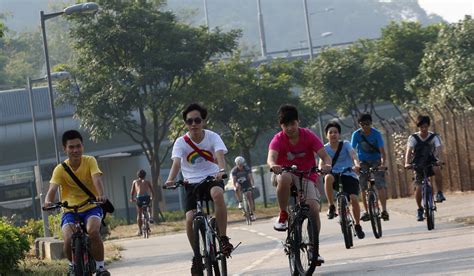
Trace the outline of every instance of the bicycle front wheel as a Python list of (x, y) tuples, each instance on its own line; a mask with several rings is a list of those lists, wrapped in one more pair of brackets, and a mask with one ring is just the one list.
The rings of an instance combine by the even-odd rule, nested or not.
[(425, 212), (427, 220), (427, 226), (428, 230), (433, 230), (434, 228), (434, 211), (433, 204), (432, 191), (431, 187), (425, 184), (426, 190), (424, 194), (425, 196)]
[(294, 252), (295, 262), (295, 266), (300, 275), (311, 275), (314, 271), (317, 264), (317, 259), (319, 255), (319, 238), (317, 229), (317, 224), (315, 220), (311, 217), (309, 212), (300, 212), (295, 219), (294, 242), (292, 248)]
[(86, 275), (87, 271), (87, 269), (85, 265), (86, 258), (83, 257), (87, 254), (86, 250), (85, 245), (82, 238), (79, 236), (72, 238), (72, 256), (74, 263), (74, 275)]
[(149, 215), (147, 210), (143, 210), (142, 225), (142, 233), (144, 238), (147, 239), (149, 236), (150, 229), (149, 220)]
[(251, 212), (248, 199), (246, 198), (246, 194), (242, 194), (243, 200), (243, 208), (246, 221), (247, 225), (251, 225), (251, 219), (250, 214)]
[(214, 269), (214, 272), (216, 276), (227, 276), (227, 260), (223, 253), (222, 252), (222, 244), (219, 238), (216, 237), (216, 235), (219, 236), (220, 234), (215, 218), (211, 218), (211, 226), (215, 231), (215, 235), (213, 235), (212, 240), (212, 241), (214, 256), (212, 256), (212, 260), (213, 260), (212, 264)]
[(375, 192), (371, 191), (369, 192), (368, 201), (368, 206), (371, 223), (372, 228), (375, 238), (378, 239), (383, 236), (382, 235), (382, 229), (381, 222), (380, 211), (377, 204), (377, 198), (375, 194)]
[(339, 206), (338, 214), (339, 212), (341, 230), (343, 234), (346, 249), (350, 249), (352, 245), (351, 244), (352, 240), (351, 242), (352, 233), (347, 216), (347, 202), (343, 196), (339, 196), (341, 197), (338, 197), (338, 208)]
[(195, 219), (193, 222), (194, 242), (195, 250), (194, 248), (195, 253), (195, 257), (201, 260), (201, 268), (204, 259), (204, 268), (209, 276), (213, 275), (211, 259), (210, 260), (209, 249), (207, 246), (205, 228), (204, 222), (200, 219)]

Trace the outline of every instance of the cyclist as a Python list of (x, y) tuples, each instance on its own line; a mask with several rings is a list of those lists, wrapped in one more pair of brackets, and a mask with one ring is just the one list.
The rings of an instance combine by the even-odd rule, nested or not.
[[(154, 191), (151, 182), (145, 179), (147, 173), (143, 170), (138, 170), (137, 175), (138, 179), (133, 181), (132, 186), (130, 193), (130, 201), (136, 202), (137, 222), (138, 228), (137, 235), (140, 236), (142, 235), (142, 206), (148, 206), (149, 212), (151, 209), (150, 204), (152, 199), (154, 198)], [(150, 223), (153, 223), (153, 219), (150, 215)]]
[[(365, 235), (360, 224), (360, 207), (358, 198), (359, 190), (359, 183), (357, 174), (355, 172), (359, 172), (360, 166), (359, 161), (356, 154), (349, 141), (340, 141), (341, 127), (337, 122), (329, 122), (325, 127), (325, 132), (329, 142), (325, 146), (326, 151), (332, 159), (332, 172), (335, 174), (328, 174), (324, 177), (326, 196), (329, 203), (329, 207), (327, 216), (329, 220), (334, 218), (336, 209), (334, 203), (333, 189), (338, 189), (339, 177), (340, 176), (343, 186), (343, 192), (347, 193), (352, 206), (352, 210), (355, 221), (355, 229), (358, 239), (364, 239)], [(338, 175), (345, 168), (349, 167), (353, 167), (355, 171), (344, 172), (342, 176)], [(335, 156), (337, 152), (339, 152), (338, 156)]]
[[(96, 159), (92, 156), (83, 155), (84, 146), (81, 134), (75, 130), (69, 130), (63, 133), (62, 140), (63, 147), (68, 159), (64, 161), (87, 188), (95, 195), (97, 201), (105, 202), (107, 198), (104, 193), (104, 187), (102, 179), (102, 173), (98, 166)], [(100, 229), (103, 212), (101, 206), (87, 205), (79, 209), (79, 216), (82, 218), (87, 230), (91, 244), (91, 253), (96, 263), (97, 270), (96, 275), (111, 275), (105, 268), (104, 259), (104, 248), (100, 233)], [(49, 208), (54, 202), (59, 186), (60, 188), (61, 201), (67, 201), (70, 206), (77, 205), (89, 199), (89, 197), (76, 183), (68, 174), (62, 165), (58, 164), (55, 168), (50, 182), (50, 186), (46, 196), (44, 206)], [(72, 261), (71, 246), (71, 239), (74, 228), (69, 226), (74, 225), (75, 220), (71, 210), (64, 209), (61, 220), (61, 226), (64, 243), (63, 251), (69, 262), (68, 276), (74, 274)]]
[[(384, 148), (384, 142), (381, 133), (376, 128), (372, 127), (372, 116), (366, 112), (359, 115), (358, 122), (361, 127), (352, 133), (351, 145), (356, 150), (360, 163), (361, 169), (366, 170), (371, 167), (385, 167), (386, 155)], [(385, 221), (389, 220), (389, 215), (387, 211), (386, 200), (387, 202), (385, 175), (384, 171), (378, 171), (374, 173), (375, 183), (382, 208), (381, 218)], [(367, 211), (366, 193), (369, 174), (364, 174), (360, 176), (359, 181), (362, 192), (362, 197), (365, 211), (360, 220), (366, 221), (371, 220)]]
[[(279, 108), (278, 114), (280, 126), (282, 130), (274, 136), (269, 145), (269, 150), (267, 160), (267, 164), (274, 173), (272, 181), (276, 183), (277, 199), (280, 209), (279, 216), (274, 224), (274, 229), (278, 231), (283, 231), (287, 230), (288, 218), (287, 208), (290, 194), (290, 187), (294, 184), (300, 185), (299, 181), (299, 177), (294, 174), (286, 172), (282, 172), (282, 166), (289, 166), (296, 165), (299, 170), (308, 170), (316, 165), (315, 154), (321, 158), (323, 163), (322, 168), (327, 171), (331, 171), (331, 159), (325, 150), (320, 138), (315, 135), (311, 130), (299, 127), (299, 123), (298, 112), (295, 106), (289, 105), (284, 105)], [(304, 177), (302, 185), (305, 185), (306, 193), (306, 201), (310, 207), (311, 212), (318, 224), (318, 233), (320, 229), (319, 209), (320, 207), (320, 195), (316, 186), (317, 174), (312, 173)], [(318, 256), (318, 262), (324, 262), (322, 257)]]
[[(251, 170), (246, 164), (245, 159), (241, 156), (237, 156), (235, 159), (236, 166), (231, 170), (232, 180), (234, 186), (235, 192), (236, 197), (239, 203), (238, 202), (238, 206), (240, 210), (242, 207), (242, 190), (247, 189), (254, 186), (254, 181)], [(250, 206), (251, 214), (251, 220), (255, 220), (256, 218), (253, 212), (255, 208), (253, 197), (251, 191), (247, 191), (244, 196), (246, 196), (248, 200)]]
[[(191, 184), (186, 187), (186, 230), (188, 239), (192, 248), (194, 248), (194, 243), (192, 223), (194, 214), (197, 206), (195, 195), (192, 193), (194, 184), (198, 183), (209, 176), (213, 176), (217, 179), (209, 189), (209, 193), (214, 203), (217, 225), (220, 231), (224, 255), (229, 256), (233, 249), (233, 246), (226, 235), (227, 219), (227, 212), (224, 200), (224, 184), (222, 177), (225, 173), (225, 163), (224, 154), (227, 153), (227, 149), (220, 136), (216, 133), (204, 128), (206, 117), (207, 119), (207, 109), (198, 104), (194, 103), (186, 107), (186, 109), (182, 112), (182, 116), (188, 131), (185, 135), (177, 139), (173, 147), (172, 154), (173, 163), (165, 185), (172, 186), (180, 168), (185, 179)], [(201, 275), (203, 271), (202, 260), (198, 258), (193, 258), (191, 270), (191, 275)]]
[[(434, 175), (437, 189), (436, 199), (437, 203), (446, 200), (442, 191), (442, 184), (441, 164), (443, 163), (441, 159), (441, 148), (442, 144), (439, 135), (428, 130), (430, 125), (430, 117), (421, 115), (418, 115), (416, 122), (419, 131), (409, 136), (407, 144), (407, 149), (405, 157), (405, 168), (411, 168), (413, 163), (422, 168), (433, 163), (436, 164), (428, 169), (428, 176), (430, 177)], [(423, 209), (421, 204), (422, 198), (421, 187), (424, 176), (422, 170), (416, 170), (415, 173), (414, 183), (415, 189), (415, 197), (418, 208), (417, 213), (417, 221), (423, 221)]]

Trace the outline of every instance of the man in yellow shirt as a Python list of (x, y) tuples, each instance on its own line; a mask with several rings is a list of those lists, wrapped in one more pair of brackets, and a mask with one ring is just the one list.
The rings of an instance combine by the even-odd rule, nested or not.
[[(102, 173), (98, 167), (96, 159), (92, 156), (83, 155), (84, 146), (81, 134), (75, 130), (69, 130), (64, 133), (62, 137), (63, 148), (68, 158), (65, 162), (79, 179), (95, 196), (97, 201), (105, 202), (107, 198), (104, 194), (102, 178)], [(79, 215), (84, 221), (91, 244), (91, 254), (96, 261), (97, 271), (96, 275), (107, 276), (111, 274), (105, 269), (104, 260), (104, 248), (100, 233), (100, 229), (103, 212), (101, 207), (93, 204), (89, 204), (79, 209)], [(48, 207), (52, 205), (59, 187), (62, 201), (67, 201), (69, 206), (79, 205), (90, 198), (76, 183), (69, 175), (60, 163), (54, 169), (44, 206)], [(71, 210), (64, 209), (61, 221), (62, 232), (64, 243), (64, 252), (69, 261), (69, 271), (68, 275), (72, 273), (71, 237), (73, 233), (74, 217)]]

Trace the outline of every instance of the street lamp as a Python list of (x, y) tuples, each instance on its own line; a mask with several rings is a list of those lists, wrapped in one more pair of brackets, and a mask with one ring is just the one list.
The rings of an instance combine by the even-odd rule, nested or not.
[(47, 20), (59, 16), (63, 14), (69, 15), (76, 14), (86, 14), (95, 13), (99, 8), (98, 4), (91, 2), (86, 3), (77, 4), (70, 6), (66, 8), (62, 11), (48, 14), (45, 14), (44, 11), (40, 11), (40, 16), (45, 58), (48, 87), (49, 98), (51, 113), (51, 117), (53, 129), (53, 138), (54, 146), (56, 157), (56, 163), (59, 164), (60, 162), (60, 155), (58, 147), (57, 138), (57, 132), (56, 117), (55, 113), (53, 91), (52, 87), (50, 67), (46, 33), (45, 22)]
[[(39, 147), (37, 134), (36, 119), (33, 100), (32, 84), (38, 82), (46, 81), (48, 78), (46, 75), (45, 77), (36, 79), (27, 78), (27, 89), (29, 97), (29, 101), (30, 109), (32, 117), (33, 133), (34, 142), (36, 158), (36, 169), (35, 173), (36, 185), (38, 191), (39, 189), (40, 205), (44, 206), (45, 195), (44, 192), (43, 181), (41, 173)], [(51, 236), (49, 229), (48, 215), (41, 209), (42, 218), (43, 222), (44, 234), (46, 238)], [(67, 78), (71, 75), (67, 72), (63, 71), (64, 72), (57, 72), (50, 74), (50, 79), (60, 79)]]

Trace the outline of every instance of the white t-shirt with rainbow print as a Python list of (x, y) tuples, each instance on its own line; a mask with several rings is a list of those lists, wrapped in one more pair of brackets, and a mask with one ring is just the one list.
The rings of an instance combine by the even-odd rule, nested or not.
[[(189, 145), (185, 142), (183, 136), (177, 139), (173, 147), (171, 159), (179, 158), (181, 162), (181, 170), (184, 177), (190, 183), (197, 183), (199, 182), (208, 176), (217, 174), (219, 171), (218, 165), (207, 160), (201, 156)], [(219, 135), (212, 131), (205, 129), (204, 139), (199, 143), (193, 142), (204, 154), (208, 155), (213, 159), (215, 159), (215, 153), (220, 150), (224, 150), (224, 154), (227, 153), (227, 148)]]

